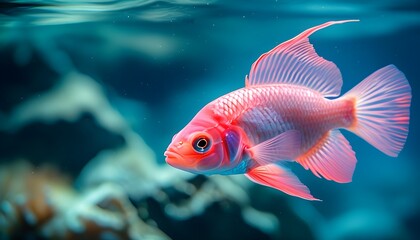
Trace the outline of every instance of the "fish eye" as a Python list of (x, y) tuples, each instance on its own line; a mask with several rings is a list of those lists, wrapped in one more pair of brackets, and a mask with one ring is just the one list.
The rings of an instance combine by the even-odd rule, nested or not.
[(196, 152), (200, 153), (204, 153), (206, 152), (210, 149), (211, 143), (210, 139), (206, 136), (200, 136), (196, 138), (195, 139), (193, 142), (193, 147)]

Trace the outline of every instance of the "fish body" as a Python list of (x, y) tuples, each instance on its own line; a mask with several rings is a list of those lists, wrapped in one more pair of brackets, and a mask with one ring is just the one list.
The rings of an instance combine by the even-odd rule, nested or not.
[[(322, 94), (309, 88), (290, 84), (276, 84), (244, 88), (223, 96), (207, 107), (213, 109), (213, 115), (225, 115), (227, 120), (226, 124), (231, 124), (239, 127), (243, 129), (247, 140), (248, 146), (253, 146), (270, 139), (289, 130), (297, 130), (301, 132), (301, 143), (296, 153), (298, 155), (305, 153), (326, 133), (330, 130), (336, 128), (344, 128), (349, 127), (354, 120), (354, 101), (351, 99), (340, 99), (332, 100), (324, 98)], [(229, 113), (234, 111), (234, 115)]]
[(214, 174), (245, 174), (250, 180), (282, 191), (291, 195), (310, 200), (317, 200), (295, 175), (282, 165), (285, 161), (295, 161), (319, 177), (342, 183), (351, 182), (357, 160), (349, 143), (338, 129), (346, 129), (355, 133), (383, 152), (391, 156), (397, 156), (404, 144), (408, 133), (409, 113), (411, 98), (411, 89), (403, 73), (391, 64), (375, 72), (343, 96), (333, 99), (340, 94), (342, 83), (341, 74), (335, 64), (318, 56), (308, 40), (309, 36), (316, 31), (334, 24), (349, 22), (354, 20), (328, 22), (309, 29), (294, 38), (279, 45), (256, 60), (245, 80), (245, 87), (222, 96), (209, 103), (174, 137), (165, 154), (167, 163), (173, 166), (190, 172), (209, 175)]

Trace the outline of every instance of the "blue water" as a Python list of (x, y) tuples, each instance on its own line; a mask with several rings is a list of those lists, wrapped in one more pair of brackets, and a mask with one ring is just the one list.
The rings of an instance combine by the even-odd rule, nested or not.
[[(356, 153), (358, 161), (352, 184), (339, 184), (317, 178), (297, 166), (292, 166), (293, 170), (322, 202), (308, 202), (260, 187), (245, 185), (243, 192), (251, 197), (247, 204), (280, 219), (273, 233), (261, 235), (264, 231), (252, 225), (249, 231), (235, 228), (235, 222), (218, 221), (231, 215), (221, 210), (221, 215), (204, 214), (200, 219), (192, 217), (179, 222), (172, 217), (149, 214), (157, 227), (174, 239), (193, 239), (202, 232), (206, 239), (226, 239), (240, 236), (244, 239), (255, 239), (264, 235), (267, 239), (290, 238), (313, 239), (418, 239), (420, 219), (420, 173), (420, 152), (417, 141), (420, 136), (418, 106), (420, 39), (420, 4), (416, 0), (393, 1), (256, 1), (191, 1), (187, 0), (165, 1), (19, 1), (0, 2), (0, 162), (3, 170), (0, 175), (0, 202), (14, 202), (12, 195), (18, 192), (30, 198), (31, 194), (23, 188), (13, 189), (12, 183), (22, 181), (18, 176), (6, 177), (10, 165), (23, 160), (33, 165), (36, 170), (47, 163), (75, 181), (69, 184), (81, 193), (89, 177), (96, 175), (88, 171), (86, 166), (99, 169), (93, 164), (106, 150), (124, 148), (131, 136), (141, 136), (149, 150), (146, 155), (166, 171), (163, 153), (173, 136), (207, 103), (219, 96), (244, 86), (244, 78), (253, 62), (263, 53), (308, 28), (331, 20), (360, 19), (360, 22), (333, 26), (316, 33), (309, 38), (319, 55), (335, 63), (341, 71), (344, 83), (342, 93), (346, 92), (372, 72), (389, 64), (394, 64), (405, 74), (412, 88), (410, 129), (406, 144), (398, 158), (388, 157), (351, 133), (344, 132)], [(115, 172), (108, 169), (103, 180), (97, 181), (124, 183), (124, 191), (128, 194), (136, 209), (143, 207), (142, 197), (133, 197), (130, 189), (138, 186), (135, 178), (141, 173)], [(34, 236), (41, 239), (52, 235), (43, 235), (43, 226), (32, 226), (16, 223), (16, 228), (28, 233), (24, 237)], [(2, 237), (23, 237), (14, 230), (4, 227)], [(289, 226), (297, 220), (306, 230), (300, 235)], [(191, 235), (183, 235), (175, 230), (181, 226), (191, 231)], [(294, 218), (281, 218), (282, 212), (290, 212)], [(146, 175), (151, 167), (146, 164), (141, 172)], [(155, 183), (146, 181), (142, 183), (147, 188)], [(152, 175), (164, 175), (158, 170), (154, 169)], [(268, 195), (283, 202), (269, 201)], [(254, 196), (258, 192), (263, 192), (265, 197)], [(223, 206), (223, 200), (217, 199), (213, 200)], [(0, 217), (7, 212), (0, 207)], [(175, 179), (192, 179), (183, 175)], [(64, 85), (61, 91), (52, 91), (60, 86)]]

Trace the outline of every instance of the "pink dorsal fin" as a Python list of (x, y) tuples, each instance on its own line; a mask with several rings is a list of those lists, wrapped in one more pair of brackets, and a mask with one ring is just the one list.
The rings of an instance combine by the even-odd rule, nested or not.
[(341, 183), (351, 182), (357, 160), (356, 159), (355, 154), (346, 138), (341, 134), (339, 130), (332, 130), (322, 138), (306, 153), (295, 160), (302, 165), (305, 169), (309, 169), (318, 177), (322, 176), (326, 179)]
[(249, 79), (247, 74), (245, 77), (245, 86), (248, 87), (249, 85)]
[(308, 29), (294, 38), (282, 43), (268, 52), (260, 56), (252, 65), (247, 83), (250, 86), (255, 85), (284, 83), (305, 86), (320, 92), (325, 96), (337, 96), (340, 94), (342, 83), (341, 73), (335, 64), (317, 55), (313, 47), (309, 42), (308, 37), (313, 33), (323, 28), (336, 24), (358, 21), (359, 20), (344, 20), (342, 21), (331, 21)]
[(309, 189), (303, 184), (300, 181), (293, 173), (278, 165), (274, 164), (270, 164), (268, 165), (260, 166), (253, 168), (245, 174), (249, 179), (259, 184), (273, 188), (284, 192), (290, 195), (298, 197), (309, 200), (320, 200), (311, 196)]

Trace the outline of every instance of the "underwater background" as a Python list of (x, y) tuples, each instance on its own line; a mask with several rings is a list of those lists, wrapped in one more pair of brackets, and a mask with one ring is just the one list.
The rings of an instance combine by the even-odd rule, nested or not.
[[(234, 0), (112, 1), (17, 0), (0, 2), (0, 239), (328, 239), (420, 239), (420, 144), (419, 86), (420, 74), (420, 4), (417, 0), (347, 1)], [(252, 183), (243, 176), (199, 176), (180, 171), (165, 164), (163, 153), (172, 138), (205, 104), (224, 94), (244, 86), (244, 78), (253, 62), (262, 54), (278, 44), (295, 36), (304, 30), (327, 21), (359, 18), (360, 22), (334, 26), (315, 33), (310, 39), (319, 55), (335, 63), (341, 71), (344, 83), (343, 94), (374, 71), (389, 64), (395, 64), (406, 76), (412, 87), (412, 96), (410, 128), (406, 144), (398, 158), (388, 157), (351, 133), (343, 131), (356, 153), (358, 161), (352, 183), (340, 184), (318, 178), (296, 164), (291, 168), (321, 202), (312, 202), (289, 196), (279, 191)]]

